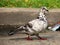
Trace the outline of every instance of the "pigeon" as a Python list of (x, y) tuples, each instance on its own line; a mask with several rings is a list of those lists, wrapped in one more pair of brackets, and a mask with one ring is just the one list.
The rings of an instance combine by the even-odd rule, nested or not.
[(12, 31), (11, 31), (7, 34), (12, 35), (19, 31), (23, 31), (23, 30), (28, 33), (25, 33), (29, 36), (25, 39), (30, 40), (32, 40), (31, 36), (37, 36), (38, 38), (38, 39), (42, 40), (46, 40), (47, 38), (40, 37), (39, 34), (39, 33), (47, 28), (48, 24), (46, 14), (49, 12), (47, 8), (46, 7), (42, 7), (40, 10), (38, 15), (36, 19), (30, 21), (26, 24), (21, 26), (18, 28), (16, 29), (18, 30)]

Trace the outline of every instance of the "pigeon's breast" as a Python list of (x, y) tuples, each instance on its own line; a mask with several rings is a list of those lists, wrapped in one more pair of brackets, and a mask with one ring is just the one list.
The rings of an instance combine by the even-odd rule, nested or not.
[(42, 30), (44, 26), (44, 22), (42, 21), (36, 21), (33, 25), (32, 29), (34, 29), (36, 31), (41, 31)]

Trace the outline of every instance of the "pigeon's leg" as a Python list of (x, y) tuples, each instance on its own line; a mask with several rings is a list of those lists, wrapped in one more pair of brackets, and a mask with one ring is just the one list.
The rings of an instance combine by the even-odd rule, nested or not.
[(35, 36), (37, 36), (39, 40), (47, 40), (47, 38), (40, 37), (39, 35), (39, 34)]
[(28, 40), (32, 40), (32, 39), (29, 34), (28, 37), (25, 38)]

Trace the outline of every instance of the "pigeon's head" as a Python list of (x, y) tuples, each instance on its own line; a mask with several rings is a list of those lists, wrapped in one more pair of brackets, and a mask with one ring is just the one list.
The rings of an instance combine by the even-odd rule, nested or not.
[(42, 13), (47, 14), (49, 12), (47, 8), (48, 7), (42, 7), (41, 10)]
[(46, 7), (42, 7), (37, 18), (42, 20), (46, 18), (46, 16), (48, 13), (49, 12), (47, 8)]

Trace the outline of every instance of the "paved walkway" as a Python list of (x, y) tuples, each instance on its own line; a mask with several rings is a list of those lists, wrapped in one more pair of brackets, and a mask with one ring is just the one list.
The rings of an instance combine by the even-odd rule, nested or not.
[(41, 38), (42, 37), (46, 37), (48, 39), (46, 40), (38, 40), (35, 36), (31, 37), (34, 39), (31, 41), (29, 41), (23, 38), (27, 37), (27, 35), (23, 34), (16, 34), (12, 36), (0, 36), (0, 45), (60, 45), (60, 33), (59, 35), (60, 32), (47, 32), (45, 33), (40, 33)]

